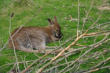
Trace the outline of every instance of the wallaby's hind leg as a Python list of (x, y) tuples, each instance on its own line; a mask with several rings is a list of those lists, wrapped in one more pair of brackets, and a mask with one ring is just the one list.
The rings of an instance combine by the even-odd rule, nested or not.
[(34, 50), (38, 50), (40, 52), (45, 52), (45, 47), (46, 49), (45, 45), (45, 41), (42, 41), (42, 42), (38, 40), (34, 40), (33, 42), (32, 40), (32, 45)]

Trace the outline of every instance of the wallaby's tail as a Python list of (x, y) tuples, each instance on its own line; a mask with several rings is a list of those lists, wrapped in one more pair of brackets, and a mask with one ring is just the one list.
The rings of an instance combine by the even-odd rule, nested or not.
[(49, 53), (53, 54), (58, 53), (63, 49), (58, 49), (55, 51), (52, 50), (54, 49), (49, 49), (41, 50), (37, 50), (39, 49), (35, 50), (27, 48), (26, 48), (22, 46), (21, 49), (18, 49), (25, 52), (36, 53)]
[(52, 53), (53, 49), (50, 49), (40, 50), (36, 49), (38, 50), (29, 49), (31, 48), (26, 48), (22, 46), (21, 45), (21, 49), (18, 49), (25, 52), (36, 53)]
[(38, 53), (40, 51), (38, 50), (34, 50), (30, 48), (26, 48), (22, 46), (21, 45), (21, 49), (18, 49), (25, 52), (28, 52), (32, 53), (33, 52)]

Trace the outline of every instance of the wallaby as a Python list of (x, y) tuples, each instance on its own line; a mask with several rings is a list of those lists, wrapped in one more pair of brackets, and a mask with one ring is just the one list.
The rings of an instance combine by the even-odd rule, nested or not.
[(9, 48), (12, 48), (20, 50), (27, 52), (36, 52), (41, 51), (46, 49), (46, 43), (47, 43), (60, 40), (62, 38), (62, 34), (60, 25), (58, 24), (56, 16), (54, 17), (54, 21), (49, 18), (48, 19), (48, 23), (49, 21), (50, 25), (43, 27), (35, 27), (33, 26), (29, 27), (31, 26), (26, 27), (22, 27), (18, 32), (16, 31), (20, 28), (15, 29), (12, 33), (9, 39)]

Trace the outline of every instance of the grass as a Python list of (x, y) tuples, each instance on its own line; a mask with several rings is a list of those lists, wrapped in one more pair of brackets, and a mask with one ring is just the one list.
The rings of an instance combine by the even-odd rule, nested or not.
[[(16, 28), (22, 26), (20, 25), (29, 26), (47, 26), (48, 24), (47, 18), (52, 18), (55, 16), (57, 16), (59, 24), (61, 25), (63, 34), (64, 34), (63, 40), (60, 42), (62, 43), (70, 37), (76, 35), (77, 23), (77, 21), (70, 21), (70, 19), (71, 15), (74, 19), (77, 19), (78, 17), (78, 4), (77, 0), (20, 0), (20, 2), (18, 2), (15, 0), (0, 0), (0, 48), (7, 41), (9, 36), (9, 32), (10, 16), (12, 12), (14, 12), (14, 16), (12, 19), (12, 27), (11, 31), (12, 31)], [(101, 5), (102, 5), (103, 1), (104, 0), (94, 0), (94, 4), (89, 14), (89, 19), (86, 23), (85, 25), (85, 29), (86, 29), (92, 24), (96, 21), (98, 16), (101, 15), (100, 19), (97, 23), (97, 24), (101, 24), (110, 21), (110, 11), (105, 10), (105, 11), (102, 12), (96, 8)], [(0, 73), (5, 73), (10, 70), (10, 68), (13, 66), (3, 66), (3, 65), (12, 63), (16, 62), (15, 59), (15, 57), (12, 49), (8, 49), (8, 47), (7, 47), (0, 52)], [(81, 0), (80, 3), (80, 22), (79, 29), (81, 29), (82, 28), (83, 20), (85, 17), (90, 7), (91, 1), (92, 0)], [(38, 58), (36, 55), (40, 56), (43, 54), (38, 54), (28, 53), (22, 52), (17, 50), (17, 56), (19, 61), (23, 61), (23, 59), (27, 60), (25, 61), (34, 60)], [(90, 62), (86, 64), (82, 65), (81, 64), (81, 69), (87, 69), (91, 66), (95, 65), (96, 64), (100, 61), (104, 59), (103, 58), (101, 55), (100, 58), (101, 59), (95, 60), (91, 59), (89, 60)], [(93, 38), (84, 39), (86, 40), (82, 39), (77, 43), (82, 43), (82, 45), (88, 45), (93, 43), (94, 42), (93, 39), (95, 38), (91, 37)], [(101, 70), (93, 73), (109, 73), (110, 71), (109, 69), (105, 69), (103, 70)], [(61, 44), (58, 42), (54, 42), (47, 45), (54, 46), (52, 45), (57, 46)], [(70, 55), (70, 59), (76, 58), (81, 55), (79, 53), (71, 57)], [(95, 40), (97, 41), (101, 40), (103, 37), (104, 36), (100, 36)], [(110, 56), (110, 54), (106, 54), (105, 53), (104, 58), (106, 58)], [(101, 50), (95, 50), (90, 53), (91, 54), (92, 54), (97, 51), (101, 52)], [(93, 30), (89, 31), (90, 32), (98, 31), (98, 29)], [(110, 48), (110, 47), (104, 46), (99, 48), (103, 48), (107, 47), (109, 50)], [(110, 30), (109, 26), (108, 28), (104, 29), (105, 30)], [(66, 47), (67, 45), (72, 42), (70, 42), (65, 45)], [(22, 68), (24, 67), (20, 66), (22, 70)], [(92, 65), (91, 62), (94, 62)], [(108, 45), (110, 44), (106, 44), (104, 45)], [(109, 23), (108, 25), (110, 25)]]

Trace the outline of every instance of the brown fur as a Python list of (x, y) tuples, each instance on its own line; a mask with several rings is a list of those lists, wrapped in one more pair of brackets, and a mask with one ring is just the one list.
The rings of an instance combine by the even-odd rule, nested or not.
[[(56, 16), (53, 18), (56, 20), (52, 21), (53, 20), (49, 19), (48, 20), (51, 25), (44, 27), (22, 27), (18, 32), (16, 31), (20, 28), (15, 29), (12, 33), (11, 35), (12, 41), (10, 38), (9, 42), (9, 46), (10, 48), (14, 48), (15, 45), (15, 49), (21, 50), (27, 52), (39, 52), (37, 51), (47, 48), (45, 47), (46, 43), (48, 43), (54, 41), (60, 40), (62, 36), (61, 30), (60, 26), (57, 21)], [(35, 49), (37, 50), (32, 50)]]

